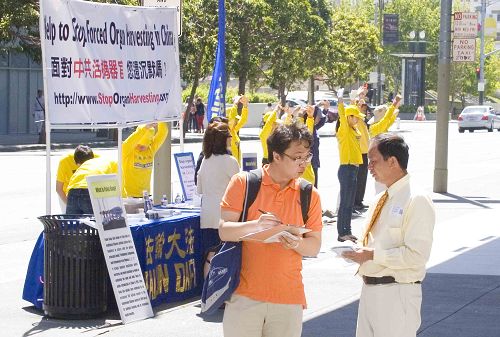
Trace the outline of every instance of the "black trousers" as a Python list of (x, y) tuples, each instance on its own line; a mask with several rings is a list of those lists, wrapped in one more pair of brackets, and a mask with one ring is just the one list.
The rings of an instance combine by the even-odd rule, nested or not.
[(314, 167), (313, 165), (313, 169), (315, 177), (314, 187), (317, 188), (318, 188), (318, 167)]
[(357, 185), (356, 194), (354, 202), (354, 205), (361, 205), (363, 201), (365, 193), (366, 187), (367, 178), (368, 170), (368, 161), (367, 154), (362, 154), (363, 160), (363, 164), (360, 164), (359, 167), (357, 175)]

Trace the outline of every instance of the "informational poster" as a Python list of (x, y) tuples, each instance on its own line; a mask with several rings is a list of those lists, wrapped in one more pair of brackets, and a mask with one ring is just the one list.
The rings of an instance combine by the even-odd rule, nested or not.
[(176, 165), (185, 201), (186, 200), (192, 200), (195, 193), (196, 187), (194, 180), (195, 172), (195, 164), (194, 160), (193, 153), (189, 152), (179, 153), (174, 154), (175, 163)]
[(399, 14), (383, 14), (383, 44), (388, 45), (399, 44)]
[(52, 125), (109, 123), (120, 124), (166, 120), (179, 120), (182, 111), (177, 23), (177, 10), (173, 8), (151, 8), (71, 0), (40, 0), (40, 29), (48, 118)]
[(118, 181), (117, 175), (99, 175), (86, 177), (100, 239), (110, 278), (121, 318), (124, 324), (154, 316), (142, 273), (131, 232), (127, 224), (125, 211), (121, 197), (121, 192)]

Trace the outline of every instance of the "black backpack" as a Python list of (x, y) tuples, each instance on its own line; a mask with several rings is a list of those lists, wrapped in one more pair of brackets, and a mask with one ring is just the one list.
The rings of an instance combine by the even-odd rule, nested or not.
[[(242, 212), (242, 216), (248, 210), (255, 200), (260, 189), (262, 178), (262, 169), (256, 169), (248, 172), (247, 177), (248, 181), (247, 184), (248, 190), (247, 197), (243, 206), (245, 212)], [(312, 187), (313, 185), (305, 179), (300, 179), (300, 200), (303, 222), (306, 223), (308, 219), (308, 213), (311, 199)], [(247, 219), (243, 219), (242, 220), (240, 216), (240, 221), (244, 221)]]

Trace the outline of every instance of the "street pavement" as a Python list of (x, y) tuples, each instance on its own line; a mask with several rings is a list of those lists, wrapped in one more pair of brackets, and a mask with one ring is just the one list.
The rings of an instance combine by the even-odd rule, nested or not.
[[(480, 132), (459, 134), (455, 123), (449, 123), (448, 193), (432, 193), (434, 162), (435, 123), (405, 121), (391, 130), (402, 134), (410, 145), (410, 159), (409, 170), (413, 181), (432, 195), (437, 210), (437, 222), (434, 233), (434, 242), (426, 279), (423, 284), (422, 324), (417, 336), (434, 337), (500, 337), (500, 173), (499, 132)], [(5, 336), (166, 336), (197, 337), (222, 336), (222, 311), (212, 317), (201, 317), (198, 299), (156, 307), (154, 318), (124, 325), (115, 310), (98, 319), (88, 320), (61, 320), (48, 318), (21, 299), (22, 290), (27, 264), (37, 236), (43, 228), (34, 217), (43, 214), (45, 207), (44, 177), (45, 153), (41, 147), (28, 148), (5, 143), (0, 136), (0, 142), (4, 147), (0, 155), (3, 164), (0, 168), (0, 205), (6, 220), (0, 225), (0, 295), (4, 303), (0, 308), (0, 328)], [(308, 306), (304, 313), (303, 336), (320, 337), (349, 337), (355, 335), (357, 308), (361, 285), (360, 277), (354, 276), (357, 266), (335, 257), (331, 247), (339, 245), (335, 223), (324, 226), (321, 253), (315, 258), (304, 258), (303, 274)], [(321, 131), (321, 163), (319, 182), (323, 208), (334, 210), (337, 202), (338, 182), (336, 175), (338, 160), (336, 139), (332, 137), (333, 125), (328, 123)], [(77, 143), (90, 142), (103, 156), (116, 157), (112, 142), (100, 145), (92, 142), (93, 135), (56, 140), (50, 160), (54, 171), (60, 157)], [(241, 129), (243, 152), (260, 152), (260, 145), (256, 138), (258, 129)], [(200, 135), (188, 134), (184, 150), (197, 154), (201, 150)], [(369, 203), (374, 193), (373, 179), (369, 176), (365, 203)], [(353, 233), (359, 235), (365, 218), (359, 217), (353, 220)], [(179, 152), (179, 146), (174, 142), (172, 153)], [(52, 211), (58, 212), (53, 194)], [(178, 131), (173, 130), (173, 138), (178, 137)]]

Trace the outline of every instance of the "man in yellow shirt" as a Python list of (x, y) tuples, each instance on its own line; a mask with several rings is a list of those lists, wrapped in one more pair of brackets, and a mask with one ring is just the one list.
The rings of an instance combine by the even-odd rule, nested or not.
[(93, 214), (92, 206), (87, 184), (86, 177), (93, 175), (110, 174), (117, 173), (118, 167), (117, 162), (102, 158), (87, 158), (78, 168), (71, 178), (68, 185), (68, 201), (66, 210), (66, 214)]
[[(369, 206), (363, 204), (366, 186), (368, 170), (368, 157), (367, 157), (369, 145), (370, 138), (368, 128), (365, 121), (367, 119), (364, 119), (358, 123), (357, 127), (360, 132), (360, 147), (363, 160), (358, 169), (357, 180), (357, 186), (355, 198), (354, 203), (354, 212), (362, 211)], [(363, 114), (367, 115), (368, 111), (368, 105), (364, 99), (360, 99), (358, 103), (358, 107)]]
[(361, 113), (356, 105), (351, 105), (344, 107), (342, 92), (339, 88), (338, 100), (339, 126), (336, 136), (338, 143), (340, 159), (340, 163), (338, 173), (338, 177), (340, 185), (340, 200), (337, 217), (338, 240), (342, 242), (348, 240), (356, 242), (357, 238), (351, 233), (351, 221), (357, 184), (357, 174), (359, 165), (363, 163), (362, 155), (360, 145), (361, 134), (358, 128), (357, 124), (362, 123), (365, 116)]
[[(238, 133), (241, 128), (246, 124), (248, 117), (248, 98), (244, 96), (236, 96), (234, 100), (233, 106), (226, 111), (227, 118), (231, 136), (231, 153), (236, 159), (241, 168), (241, 162), (240, 139)], [(242, 106), (241, 111), (241, 115), (238, 115), (238, 106), (240, 103)]]
[(62, 212), (64, 213), (66, 208), (67, 201), (68, 185), (70, 180), (72, 176), (78, 168), (84, 161), (90, 157), (98, 157), (89, 146), (83, 145), (78, 145), (73, 153), (69, 153), (60, 160), (58, 167), (56, 179), (56, 192), (60, 199), (60, 203)]
[[(123, 185), (124, 195), (128, 197), (143, 197), (143, 190), (150, 191), (150, 183), (153, 164), (155, 154), (166, 139), (168, 133), (168, 129), (165, 122), (161, 122), (138, 126), (136, 130), (124, 141), (123, 146), (122, 155)], [(157, 126), (157, 131), (155, 132), (155, 126)]]
[(278, 104), (274, 110), (268, 112), (264, 115), (263, 120), (264, 124), (260, 133), (259, 132), (259, 137), (262, 145), (263, 153), (262, 166), (269, 163), (268, 157), (268, 153), (267, 140), (270, 135), (279, 124), (282, 124), (282, 120), (277, 119), (278, 112), (282, 107)]

